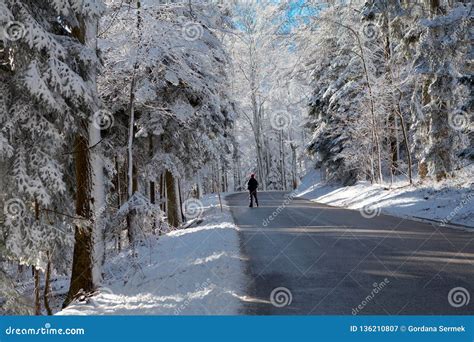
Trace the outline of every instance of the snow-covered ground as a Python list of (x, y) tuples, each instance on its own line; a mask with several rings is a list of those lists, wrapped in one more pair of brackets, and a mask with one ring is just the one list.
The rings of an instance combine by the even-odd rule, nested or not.
[(297, 191), (296, 196), (305, 198), (325, 204), (353, 209), (363, 209), (369, 212), (377, 211), (396, 216), (439, 221), (447, 225), (452, 224), (466, 226), (474, 229), (474, 187), (473, 168), (466, 170), (463, 176), (437, 183), (433, 182), (426, 182), (412, 186), (407, 186), (407, 180), (395, 182), (391, 186), (385, 185), (370, 184), (370, 182), (359, 182), (352, 186), (344, 187), (332, 185), (328, 185), (321, 181), (319, 170), (310, 171), (303, 179), (301, 184)]
[(105, 279), (102, 287), (95, 296), (74, 303), (57, 314), (62, 315), (100, 315), (104, 314), (137, 315), (222, 315), (239, 313), (240, 305), (239, 297), (243, 294), (244, 282), (243, 278), (244, 271), (240, 256), (238, 234), (229, 211), (225, 207), (222, 213), (219, 207), (217, 195), (207, 196), (202, 202), (204, 211), (202, 215), (203, 221), (198, 227), (176, 230), (158, 238), (150, 238), (144, 245), (137, 248), (135, 257), (130, 250), (122, 252), (109, 260), (105, 266)]

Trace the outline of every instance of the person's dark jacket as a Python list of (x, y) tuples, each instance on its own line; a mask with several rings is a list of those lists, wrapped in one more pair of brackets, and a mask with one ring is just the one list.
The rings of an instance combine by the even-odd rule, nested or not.
[(250, 178), (249, 182), (248, 183), (248, 190), (251, 191), (255, 191), (258, 187), (258, 181), (254, 178)]

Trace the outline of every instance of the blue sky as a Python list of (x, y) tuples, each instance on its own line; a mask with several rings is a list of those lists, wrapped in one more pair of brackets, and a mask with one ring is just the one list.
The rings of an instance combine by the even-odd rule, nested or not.
[[(289, 2), (288, 10), (285, 14), (287, 20), (287, 24), (281, 29), (281, 33), (283, 34), (287, 33), (301, 21), (307, 22), (309, 17), (316, 15), (321, 7), (325, 5), (314, 7), (308, 6), (307, 1), (303, 0), (294, 0)], [(270, 0), (270, 2), (276, 4), (281, 3), (281, 0)], [(263, 4), (264, 2), (268, 2), (268, 0), (264, 1), (258, 0), (255, 2)], [(239, 26), (238, 21), (235, 25)], [(238, 7), (236, 11), (239, 11)]]

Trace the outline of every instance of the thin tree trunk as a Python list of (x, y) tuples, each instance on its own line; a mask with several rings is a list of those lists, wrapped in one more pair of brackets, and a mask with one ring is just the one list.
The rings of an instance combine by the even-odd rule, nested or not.
[[(398, 129), (398, 125), (397, 116), (400, 121), (404, 142), (406, 154), (407, 154), (408, 171), (409, 182), (411, 186), (413, 183), (412, 159), (409, 145), (408, 136), (406, 126), (404, 118), (402, 114), (401, 103), (402, 94), (401, 90), (397, 88), (399, 95), (398, 101), (396, 102), (396, 106), (394, 110), (395, 118), (394, 116), (395, 130), (395, 151), (392, 144), (392, 156), (395, 156), (396, 152), (396, 163), (391, 165), (397, 167), (398, 167), (398, 161), (400, 157), (400, 149)], [(386, 43), (385, 50), (386, 63), (389, 68), (389, 74), (388, 72), (389, 80), (390, 84), (394, 87), (394, 78), (392, 66), (392, 46), (390, 38), (390, 22), (388, 18), (385, 18)], [(391, 159), (394, 161), (394, 158)]]
[(292, 187), (294, 191), (298, 186), (297, 175), (297, 167), (296, 152), (297, 146), (292, 143), (290, 145), (292, 152)]
[(49, 250), (47, 253), (47, 259), (48, 259), (45, 277), (45, 284), (43, 297), (44, 305), (48, 315), (52, 315), (53, 313), (49, 304), (50, 291), (51, 287), (50, 288), (51, 268), (51, 256)]
[(201, 174), (199, 170), (197, 173), (196, 179), (197, 177), (197, 198), (200, 199), (201, 199), (203, 195), (202, 184)]
[[(40, 292), (40, 271), (34, 267), (33, 269), (34, 271), (34, 287), (35, 307), (35, 315), (41, 315), (41, 311)], [(37, 223), (39, 220), (39, 204), (37, 200), (35, 198), (35, 219)]]
[(178, 190), (179, 208), (181, 216), (181, 221), (184, 222), (186, 221), (186, 218), (183, 209), (183, 201), (181, 185), (181, 182), (178, 178), (177, 183)]
[[(101, 282), (102, 276), (102, 267), (105, 262), (105, 229), (104, 214), (106, 207), (105, 192), (104, 163), (97, 150), (91, 149), (90, 153), (91, 191), (92, 196), (91, 203), (93, 224), (92, 225), (92, 257), (93, 261), (92, 268), (94, 283), (97, 284)], [(96, 128), (93, 124), (89, 124), (89, 143), (92, 146), (97, 146), (101, 140), (101, 134), (100, 129)]]
[[(167, 194), (165, 182), (165, 174), (163, 173), (161, 173), (160, 178), (160, 193), (159, 191), (160, 197), (160, 207), (161, 211), (167, 213)], [(162, 235), (161, 224), (160, 227), (158, 234), (160, 236)]]
[(372, 121), (372, 132), (373, 142), (375, 146), (375, 151), (377, 160), (378, 182), (383, 183), (381, 150), (376, 117), (375, 112), (375, 107), (374, 103), (372, 87), (370, 81), (364, 52), (362, 44), (358, 33), (351, 29), (356, 36), (359, 47), (365, 77), (369, 94), (370, 109)]
[(227, 172), (226, 172), (224, 163), (222, 163), (221, 171), (222, 181), (222, 190), (223, 192), (227, 192), (228, 188), (227, 183)]
[[(156, 203), (156, 189), (155, 180), (154, 182), (153, 180), (149, 182), (149, 189), (150, 203), (153, 205), (157, 204)], [(154, 149), (153, 139), (153, 135), (149, 135), (149, 153), (150, 161), (153, 157)], [(153, 221), (152, 228), (152, 233), (155, 234), (156, 224), (156, 220), (155, 209), (152, 216)]]
[[(120, 170), (119, 166), (118, 159), (119, 158), (115, 157), (115, 165), (117, 174), (116, 179), (116, 184), (117, 204), (117, 209), (121, 209), (121, 196), (122, 188), (121, 190)], [(117, 248), (120, 253), (122, 245), (121, 239), (122, 235), (122, 230), (119, 228), (116, 239), (117, 239)]]
[(375, 112), (375, 105), (374, 103), (372, 87), (370, 82), (366, 60), (363, 46), (360, 37), (359, 33), (352, 28), (346, 25), (340, 23), (336, 21), (330, 21), (351, 31), (356, 38), (359, 50), (363, 68), (365, 78), (369, 95), (370, 111), (371, 115), (372, 127), (372, 138), (375, 152), (377, 160), (378, 176), (378, 180), (381, 184), (383, 182), (382, 165), (381, 150), (379, 138), (377, 131), (378, 130), (376, 117)]
[(160, 207), (163, 212), (166, 212), (166, 190), (164, 174), (163, 172), (160, 176)]
[(35, 307), (35, 315), (41, 315), (41, 305), (40, 286), (40, 272), (39, 270), (35, 268), (34, 271), (34, 287)]
[[(134, 97), (135, 77), (133, 74), (131, 83), (129, 99), (129, 129), (127, 149), (127, 161), (128, 165), (127, 178), (127, 189), (128, 201), (133, 195), (134, 190), (133, 187), (133, 146), (134, 124)], [(127, 234), (129, 242), (132, 246), (135, 242), (136, 233), (133, 220), (132, 213), (128, 213), (127, 218)]]
[[(135, 99), (136, 73), (140, 64), (136, 58), (133, 67), (133, 71), (130, 88), (129, 99), (129, 129), (127, 150), (128, 154), (128, 198), (129, 200), (137, 189), (136, 177), (135, 176), (136, 172), (133, 159), (133, 147), (135, 128)], [(129, 241), (132, 246), (140, 240), (136, 219), (134, 212), (127, 215), (128, 237)], [(136, 27), (139, 38), (139, 45), (141, 42), (141, 24), (142, 20), (141, 15), (141, 2), (138, 0), (136, 1), (137, 7), (137, 20)]]
[(413, 173), (412, 158), (409, 143), (407, 130), (404, 118), (402, 114), (400, 101), (401, 99), (401, 90), (400, 92), (400, 97), (398, 103), (398, 109), (396, 112), (397, 115), (400, 120), (400, 124), (402, 128), (402, 132), (404, 141), (405, 149), (407, 155), (408, 167), (409, 181), (411, 186), (413, 183)]

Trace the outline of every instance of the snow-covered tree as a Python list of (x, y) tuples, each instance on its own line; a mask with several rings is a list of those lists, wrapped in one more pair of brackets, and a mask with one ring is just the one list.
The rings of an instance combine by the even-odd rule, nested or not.
[(312, 18), (310, 25), (302, 31), (307, 63), (313, 69), (314, 91), (308, 126), (314, 133), (308, 150), (318, 155), (320, 164), (328, 174), (328, 178), (348, 183), (367, 178), (380, 181), (389, 174), (404, 173), (411, 182), (413, 178), (413, 165), (418, 165), (419, 177), (434, 176), (439, 180), (447, 176), (461, 161), (459, 157), (466, 156), (469, 143), (468, 133), (470, 125), (468, 91), (466, 85), (466, 42), (471, 15), (470, 11), (471, 5), (461, 1), (451, 4), (434, 2), (429, 5), (416, 2), (404, 3), (374, 0), (358, 6), (338, 5), (327, 6)]
[[(101, 1), (15, 1), (5, 0), (0, 3), (3, 47), (9, 55), (0, 72), (2, 80), (2, 110), (0, 114), (1, 129), (0, 134), (0, 156), (8, 166), (2, 178), (7, 185), (9, 197), (2, 202), (5, 212), (6, 245), (14, 257), (21, 262), (41, 268), (50, 263), (53, 252), (63, 252), (71, 237), (71, 221), (64, 218), (74, 216), (70, 197), (75, 193), (67, 190), (72, 180), (65, 180), (70, 165), (72, 152), (69, 148), (74, 135), (85, 137), (81, 146), (75, 145), (77, 150), (89, 148), (88, 124), (82, 127), (81, 123), (88, 123), (97, 106), (94, 79), (98, 62), (93, 41), (95, 36), (94, 25), (102, 10)], [(82, 188), (75, 195), (78, 203), (76, 214), (84, 218), (91, 218), (81, 211), (79, 199)], [(82, 248), (83, 244), (78, 239), (82, 229), (76, 226), (76, 250)], [(91, 268), (93, 262), (88, 250), (84, 255)], [(78, 166), (81, 152), (77, 152), (73, 158)], [(81, 197), (88, 203), (93, 196)], [(82, 278), (90, 275), (81, 271)], [(83, 283), (79, 282), (78, 288), (84, 288)]]
[[(238, 179), (245, 180), (250, 172), (255, 172), (263, 189), (287, 189), (294, 180), (287, 177), (288, 172), (294, 174), (291, 159), (296, 147), (301, 145), (298, 123), (305, 104), (301, 93), (297, 94), (294, 89), (298, 87), (299, 79), (295, 78), (296, 65), (300, 62), (291, 42), (293, 25), (288, 14), (292, 8), (290, 3), (262, 2), (237, 2), (234, 9), (235, 16), (233, 30), (226, 38), (226, 44), (232, 55), (232, 89), (238, 105), (237, 111), (239, 115), (236, 131), (238, 138), (237, 150), (234, 154), (234, 163), (245, 170), (242, 178), (242, 170), (238, 170)], [(237, 184), (236, 189), (242, 189), (245, 184)], [(304, 89), (300, 83), (300, 90)]]
[[(157, 189), (156, 184), (160, 184), (160, 197), (167, 195), (166, 208), (171, 226), (179, 226), (182, 219), (178, 179), (192, 179), (207, 162), (218, 159), (230, 151), (230, 130), (232, 126), (234, 110), (225, 86), (228, 81), (225, 67), (228, 59), (219, 37), (219, 30), (225, 27), (223, 9), (213, 3), (201, 2), (164, 4), (142, 1), (125, 6), (117, 1), (110, 1), (110, 13), (104, 20), (101, 46), (104, 52), (105, 69), (99, 83), (102, 95), (117, 123), (112, 130), (118, 132), (126, 127), (130, 128), (130, 107), (134, 107), (133, 134), (133, 170), (128, 172), (134, 177), (136, 186), (132, 192), (148, 193), (151, 201)], [(117, 145), (114, 151), (122, 151), (120, 144), (125, 143), (119, 139), (114, 140)]]

